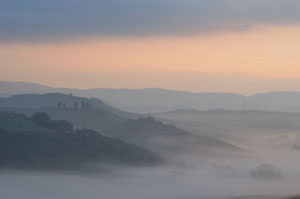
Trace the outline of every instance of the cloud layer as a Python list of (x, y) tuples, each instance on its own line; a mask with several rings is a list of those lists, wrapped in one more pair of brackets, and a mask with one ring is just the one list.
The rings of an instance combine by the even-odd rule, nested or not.
[(198, 34), (210, 32), (227, 31), (246, 29), (256, 25), (267, 25), (298, 24), (300, 21), (300, 0), (187, 0), (50, 0), (28, 0), (24, 1), (12, 0), (2, 0), (0, 8), (0, 41), (20, 40), (70, 38), (81, 36), (107, 36), (111, 37), (134, 36), (176, 36)]

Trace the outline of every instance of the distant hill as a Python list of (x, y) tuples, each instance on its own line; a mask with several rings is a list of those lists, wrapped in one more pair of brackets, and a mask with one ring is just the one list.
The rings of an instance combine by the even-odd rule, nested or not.
[(179, 110), (162, 113), (151, 114), (155, 117), (158, 118), (166, 123), (175, 125), (181, 128), (197, 133), (197, 132), (211, 135), (213, 134), (218, 137), (225, 135), (246, 136), (250, 136), (266, 134), (272, 135), (286, 133), (298, 133), (300, 128), (300, 113), (277, 112), (245, 110), (212, 110), (206, 111), (186, 110)]
[(244, 96), (239, 94), (229, 93), (196, 93), (156, 88), (134, 89), (109, 89), (101, 88), (80, 90), (82, 89), (57, 88), (53, 88), (36, 84), (17, 82), (2, 82), (0, 84), (0, 97), (5, 97), (16, 94), (33, 93), (51, 93), (55, 92), (68, 94), (71, 93), (77, 96), (92, 98), (99, 98), (106, 103), (124, 111), (142, 113), (146, 113), (163, 112), (180, 109), (187, 109), (206, 110), (213, 109), (248, 110), (277, 111), (288, 112), (300, 112), (300, 92), (292, 92), (288, 91), (264, 93), (250, 96)]
[(263, 93), (247, 97), (246, 101), (247, 107), (247, 109), (254, 110), (265, 110), (270, 111), (291, 112), (300, 112), (300, 92), (284, 91), (279, 92)]
[(126, 111), (132, 112), (143, 113), (147, 113), (160, 112), (181, 109), (197, 109), (204, 110), (222, 107), (228, 109), (241, 109), (243, 105), (243, 101), (244, 97), (242, 95), (229, 93), (193, 93), (189, 92), (172, 90), (156, 88), (147, 88), (143, 89), (93, 89), (77, 92), (77, 95), (82, 96), (82, 95), (89, 96), (96, 96), (102, 99), (112, 105)]
[(37, 84), (33, 83), (21, 82), (16, 82), (0, 81), (0, 96), (6, 97), (11, 95), (29, 93), (34, 94), (34, 93), (38, 94), (43, 93), (47, 93), (52, 92), (56, 89), (54, 89), (50, 87)]
[(18, 113), (22, 113), (27, 115), (31, 115), (37, 112), (45, 112), (50, 115), (54, 119), (61, 119), (70, 121), (77, 127), (87, 127), (102, 131), (110, 128), (114, 126), (118, 125), (123, 122), (129, 118), (134, 118), (139, 117), (135, 114), (127, 113), (107, 105), (100, 100), (95, 98), (86, 98), (69, 95), (58, 93), (50, 93), (46, 94), (22, 94), (16, 95), (6, 98), (0, 99), (0, 110), (5, 111), (12, 111)]
[(0, 98), (0, 106), (3, 107), (11, 107), (34, 108), (39, 108), (43, 107), (54, 108), (60, 108), (58, 107), (57, 107), (59, 102), (63, 104), (61, 104), (62, 107), (64, 102), (65, 106), (64, 108), (68, 109), (73, 108), (76, 102), (78, 106), (77, 108), (79, 109), (83, 107), (81, 107), (82, 102), (87, 103), (88, 103), (95, 108), (100, 108), (106, 110), (112, 111), (115, 110), (115, 109), (107, 105), (100, 100), (95, 98), (88, 99), (88, 98), (74, 96), (71, 94), (68, 95), (60, 93), (48, 93), (46, 94), (21, 94), (15, 95), (5, 98)]
[[(106, 137), (93, 130), (84, 129), (72, 130), (70, 122), (64, 121), (53, 121), (45, 113), (39, 113), (30, 118), (19, 114), (0, 112), (1, 119), (0, 122), (0, 168), (7, 168), (30, 169), (64, 169), (77, 168), (81, 166), (94, 165), (102, 163), (136, 165), (155, 165), (162, 161), (160, 157), (145, 149), (125, 142), (118, 139)], [(23, 125), (26, 128), (16, 128), (13, 126)], [(11, 125), (2, 125), (8, 120)], [(3, 118), (7, 120), (5, 122)]]
[(235, 146), (213, 137), (198, 135), (196, 135), (178, 128), (172, 125), (166, 125), (161, 122), (154, 119), (154, 118), (149, 117), (147, 118), (140, 118), (136, 120), (130, 120), (110, 130), (111, 134), (117, 137), (132, 143), (147, 147), (152, 150), (159, 151), (175, 153), (186, 152), (194, 152), (198, 154), (209, 152), (214, 152), (221, 153), (226, 151), (229, 152), (241, 152), (242, 150)]

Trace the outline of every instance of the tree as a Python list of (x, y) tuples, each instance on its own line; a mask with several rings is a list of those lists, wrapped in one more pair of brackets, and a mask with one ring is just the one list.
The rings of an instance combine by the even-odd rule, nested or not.
[(62, 109), (62, 103), (60, 102), (58, 102), (58, 106), (57, 107), (58, 109)]
[(31, 121), (39, 125), (46, 127), (48, 127), (51, 122), (51, 119), (49, 115), (43, 112), (39, 112), (35, 113), (31, 118)]
[(83, 100), (81, 103), (81, 109), (85, 109), (85, 102)]
[(51, 129), (56, 131), (69, 132), (73, 131), (73, 127), (74, 128), (72, 123), (64, 120), (59, 120), (57, 121), (52, 121), (49, 127)]
[(75, 102), (74, 105), (74, 109), (77, 110), (78, 110), (79, 106), (77, 102)]
[(89, 103), (87, 102), (82, 101), (81, 105), (81, 109), (86, 110), (89, 108)]

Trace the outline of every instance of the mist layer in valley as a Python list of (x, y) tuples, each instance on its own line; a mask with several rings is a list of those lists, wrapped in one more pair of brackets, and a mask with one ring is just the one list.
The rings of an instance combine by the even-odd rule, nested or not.
[[(124, 112), (110, 106), (97, 99), (91, 99), (55, 93), (57, 94), (34, 95), (30, 94), (14, 96), (0, 100), (0, 113), (1, 145), (0, 197), (9, 199), (22, 198), (27, 199), (38, 198), (49, 199), (55, 198), (68, 199), (95, 198), (165, 199), (200, 199), (237, 198), (247, 196), (257, 196), (254, 198), (283, 198), (299, 194), (300, 172), (300, 135), (298, 131), (300, 118), (299, 113), (292, 113), (257, 111), (244, 111), (212, 110), (208, 111), (182, 110), (147, 115)], [(50, 119), (47, 124), (34, 119), (37, 112), (41, 115), (48, 115)], [(62, 162), (64, 167), (49, 168), (50, 164), (58, 166)], [(79, 161), (86, 166), (71, 167)]]

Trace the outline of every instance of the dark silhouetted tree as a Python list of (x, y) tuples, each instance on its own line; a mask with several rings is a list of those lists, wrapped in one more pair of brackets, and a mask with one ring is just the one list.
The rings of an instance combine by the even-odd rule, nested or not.
[(74, 109), (77, 110), (78, 110), (79, 106), (77, 102), (75, 102), (74, 105)]
[(49, 124), (49, 129), (51, 129), (57, 131), (69, 132), (73, 131), (73, 127), (74, 128), (72, 123), (64, 120), (59, 120), (57, 121), (52, 121), (50, 125)]
[(47, 127), (50, 125), (51, 121), (51, 119), (49, 115), (43, 112), (38, 112), (36, 113), (30, 118), (32, 122), (36, 123), (37, 124), (42, 126)]
[(62, 109), (62, 103), (60, 102), (58, 102), (58, 106), (57, 107), (58, 109)]

